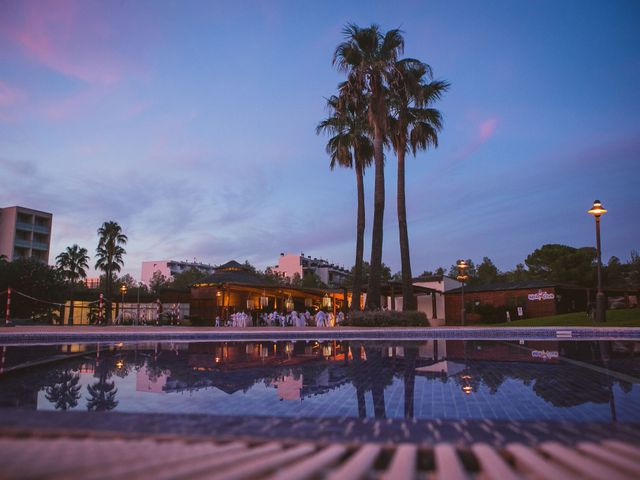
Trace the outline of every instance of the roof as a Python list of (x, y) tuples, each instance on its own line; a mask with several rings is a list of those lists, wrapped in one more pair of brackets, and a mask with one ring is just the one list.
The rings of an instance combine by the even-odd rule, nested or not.
[[(530, 281), (516, 282), (505, 282), (492, 284), (470, 285), (465, 285), (464, 289), (465, 293), (477, 292), (509, 290), (532, 289), (554, 287), (561, 287), (575, 289), (583, 289), (583, 287), (572, 285), (561, 284), (557, 282), (542, 280), (528, 280)], [(447, 291), (446, 293), (461, 293), (461, 287)]]
[(204, 279), (198, 282), (198, 284), (219, 284), (228, 283), (241, 284), (255, 286), (271, 286), (272, 284), (268, 283), (251, 271), (244, 269), (237, 270), (224, 270), (220, 271), (218, 270)]
[(247, 271), (249, 270), (247, 267), (234, 260), (232, 260), (222, 265), (216, 267), (216, 272), (222, 270), (234, 270), (239, 269)]
[(444, 278), (448, 278), (453, 280), (457, 280), (455, 278), (448, 275), (433, 275), (429, 276), (421, 276), (413, 278), (413, 282), (436, 282), (443, 281)]
[[(380, 288), (381, 295), (386, 296), (391, 296), (391, 288), (395, 289), (394, 290), (394, 295), (398, 296), (402, 295), (402, 282), (398, 281), (389, 281), (389, 282), (382, 284)], [(415, 285), (413, 285), (413, 291), (414, 295), (421, 295), (433, 293), (442, 293), (432, 288)], [(367, 286), (365, 283), (362, 287), (362, 292), (367, 292)]]

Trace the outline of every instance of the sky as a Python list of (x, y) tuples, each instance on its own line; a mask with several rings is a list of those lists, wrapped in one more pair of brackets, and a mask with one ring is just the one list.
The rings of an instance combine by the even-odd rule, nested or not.
[[(330, 170), (325, 137), (316, 135), (315, 127), (327, 114), (325, 100), (345, 77), (332, 66), (333, 49), (344, 39), (342, 29), (349, 22), (404, 30), (405, 54), (430, 64), (436, 78), (449, 81), (452, 87), (436, 106), (445, 117), (438, 147), (407, 159), (407, 204), (413, 274), (453, 264), (457, 258), (491, 258), (501, 270), (511, 269), (544, 243), (560, 243), (578, 247), (595, 245), (594, 221), (586, 212), (596, 198), (610, 211), (602, 219), (603, 260), (615, 255), (624, 260), (640, 246), (640, 1), (395, 1), (131, 1), (0, 0), (0, 206), (18, 205), (54, 213), (50, 260), (74, 242), (95, 253), (97, 228), (106, 220), (118, 221), (129, 239), (123, 272), (139, 278), (142, 260), (197, 260), (213, 264), (244, 259), (261, 268), (277, 264), (280, 252), (303, 252), (350, 268), (354, 263), (356, 200), (355, 172), (345, 169)], [(394, 271), (400, 270), (395, 194), (395, 157), (388, 151), (383, 261)], [(374, 172), (366, 172), (367, 220), (366, 260), (369, 256)]]

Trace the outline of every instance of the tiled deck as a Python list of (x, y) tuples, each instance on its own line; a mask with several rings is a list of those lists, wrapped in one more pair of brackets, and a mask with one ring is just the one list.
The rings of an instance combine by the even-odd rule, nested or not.
[(385, 447), (370, 443), (355, 445), (344, 443), (323, 444), (310, 440), (293, 443), (274, 441), (263, 442), (202, 440), (196, 441), (162, 438), (82, 437), (59, 434), (51, 436), (36, 435), (29, 437), (0, 436), (0, 476), (9, 479), (42, 478), (120, 479), (125, 478), (150, 479), (259, 479), (389, 479), (398, 480), (420, 478), (432, 478), (453, 480), (475, 478), (503, 480), (520, 479), (632, 479), (640, 477), (640, 447), (611, 439), (595, 443), (585, 441), (569, 446), (549, 441), (533, 447), (513, 442), (500, 449), (483, 443), (475, 443), (463, 449), (442, 442), (426, 447), (408, 443)]

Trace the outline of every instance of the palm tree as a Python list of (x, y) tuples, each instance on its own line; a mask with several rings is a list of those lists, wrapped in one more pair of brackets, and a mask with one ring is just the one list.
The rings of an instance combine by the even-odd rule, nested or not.
[(106, 318), (108, 323), (111, 323), (111, 303), (113, 276), (114, 272), (119, 272), (124, 264), (123, 256), (127, 251), (122, 247), (127, 244), (128, 237), (122, 233), (122, 229), (117, 222), (112, 221), (105, 222), (98, 230), (99, 242), (96, 251), (96, 260), (95, 268), (104, 272), (106, 277), (105, 286), (105, 291), (107, 299), (107, 305)]
[(77, 244), (74, 244), (56, 257), (56, 265), (58, 269), (69, 284), (70, 307), (69, 312), (69, 317), (68, 324), (73, 325), (74, 303), (74, 291), (77, 284), (80, 280), (86, 278), (86, 269), (90, 268), (88, 264), (89, 258), (87, 249), (79, 247)]
[(444, 81), (425, 81), (432, 79), (431, 67), (415, 59), (404, 59), (397, 62), (391, 78), (388, 101), (391, 113), (389, 120), (389, 136), (398, 161), (397, 188), (397, 210), (399, 229), (399, 240), (401, 256), (402, 287), (403, 293), (403, 310), (413, 310), (417, 308), (413, 292), (413, 285), (411, 269), (405, 195), (405, 157), (408, 146), (415, 157), (417, 150), (425, 150), (431, 146), (438, 147), (438, 133), (442, 127), (442, 118), (439, 111), (430, 106), (440, 98), (450, 85)]
[(383, 34), (377, 24), (363, 29), (353, 24), (348, 24), (343, 31), (346, 40), (335, 49), (333, 64), (349, 75), (342, 91), (347, 95), (360, 96), (364, 94), (368, 101), (367, 109), (369, 126), (373, 134), (374, 159), (375, 171), (374, 210), (371, 255), (370, 263), (371, 267), (367, 291), (366, 309), (375, 309), (379, 307), (380, 300), (384, 207), (385, 200), (384, 185), (384, 153), (383, 148), (388, 126), (387, 122), (388, 112), (385, 93), (389, 78), (397, 60), (398, 54), (403, 53), (404, 41), (400, 30), (395, 29)]
[(326, 150), (331, 160), (329, 167), (333, 170), (337, 164), (343, 167), (355, 169), (357, 185), (357, 222), (356, 255), (352, 291), (352, 300), (351, 309), (360, 311), (360, 302), (363, 272), (364, 237), (365, 225), (364, 177), (364, 170), (372, 164), (373, 146), (369, 137), (369, 130), (366, 111), (366, 99), (362, 97), (341, 95), (331, 97), (326, 101), (331, 116), (320, 122), (316, 130), (318, 134), (324, 132), (333, 135), (327, 143)]

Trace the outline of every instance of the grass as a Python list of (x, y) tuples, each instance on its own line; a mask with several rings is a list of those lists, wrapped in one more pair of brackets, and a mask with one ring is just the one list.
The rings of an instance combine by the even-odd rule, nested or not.
[(585, 312), (579, 312), (552, 316), (532, 318), (495, 324), (490, 326), (532, 327), (530, 326), (558, 326), (562, 327), (569, 326), (594, 326), (617, 327), (640, 327), (640, 309), (629, 309), (611, 310), (607, 311), (606, 323), (602, 324), (595, 324), (590, 320)]

